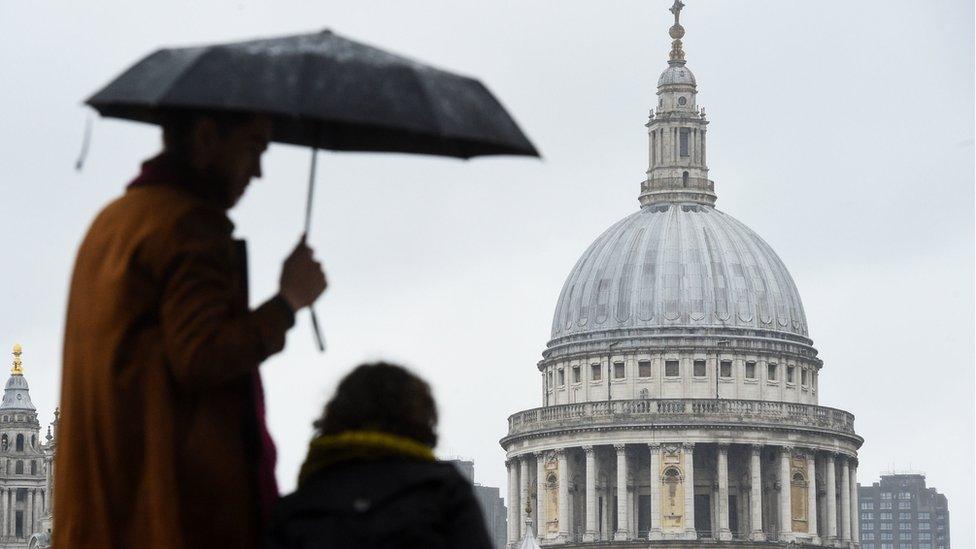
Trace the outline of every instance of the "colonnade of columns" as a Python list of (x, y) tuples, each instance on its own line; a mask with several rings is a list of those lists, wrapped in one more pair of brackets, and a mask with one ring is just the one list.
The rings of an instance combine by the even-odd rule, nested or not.
[(531, 504), (534, 533), (543, 544), (636, 539), (741, 539), (780, 541), (799, 540), (831, 546), (851, 546), (858, 543), (856, 457), (817, 449), (745, 444), (656, 442), (648, 444), (620, 444), (574, 447), (517, 455), (508, 460), (508, 527), (510, 548), (526, 534), (526, 503)]
[[(0, 489), (0, 538), (21, 538), (26, 539), (38, 531), (41, 518), (47, 510), (47, 493), (44, 488), (30, 487), (5, 487)], [(17, 527), (19, 515), (21, 527), (19, 533)], [(18, 500), (17, 493), (22, 493), (22, 499)]]

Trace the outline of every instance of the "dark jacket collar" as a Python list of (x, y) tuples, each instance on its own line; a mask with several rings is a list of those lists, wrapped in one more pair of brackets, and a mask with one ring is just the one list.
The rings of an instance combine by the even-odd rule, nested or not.
[(196, 173), (186, 162), (172, 154), (164, 152), (142, 163), (140, 174), (127, 185), (128, 189), (159, 185), (184, 189), (208, 204), (224, 211), (227, 209), (223, 195), (224, 191), (219, 182)]

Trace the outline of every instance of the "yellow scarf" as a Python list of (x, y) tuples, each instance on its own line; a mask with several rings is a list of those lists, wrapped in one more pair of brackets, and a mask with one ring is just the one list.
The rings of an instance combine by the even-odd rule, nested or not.
[(345, 431), (335, 435), (326, 435), (315, 438), (310, 442), (307, 457), (301, 468), (298, 479), (299, 487), (316, 473), (338, 462), (355, 459), (378, 459), (388, 457), (407, 457), (423, 461), (436, 461), (431, 448), (424, 444), (412, 439), (378, 431)]

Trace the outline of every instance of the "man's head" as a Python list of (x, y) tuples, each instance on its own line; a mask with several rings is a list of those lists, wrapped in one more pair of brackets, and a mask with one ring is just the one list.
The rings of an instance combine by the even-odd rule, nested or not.
[(267, 148), (271, 136), (272, 124), (268, 116), (251, 114), (188, 111), (169, 115), (163, 123), (163, 138), (165, 152), (176, 159), (204, 181), (217, 187), (208, 191), (226, 208), (233, 207), (243, 195), (252, 178), (261, 176), (261, 156)]
[(433, 448), (437, 441), (436, 429), (437, 419), (436, 405), (427, 383), (400, 366), (381, 362), (358, 366), (341, 381), (332, 399), (326, 404), (323, 416), (313, 424), (320, 435), (334, 435), (344, 431), (373, 430), (409, 438)]

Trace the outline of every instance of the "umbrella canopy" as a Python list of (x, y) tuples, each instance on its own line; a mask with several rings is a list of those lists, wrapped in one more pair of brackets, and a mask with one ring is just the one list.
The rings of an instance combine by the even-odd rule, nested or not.
[(538, 152), (496, 98), (478, 80), (441, 70), (326, 31), (315, 33), (188, 48), (163, 49), (148, 55), (86, 101), (104, 116), (159, 124), (166, 113), (189, 109), (267, 114), (273, 120), (273, 141), (333, 150), (417, 153), (465, 158), (497, 154), (538, 156)]

